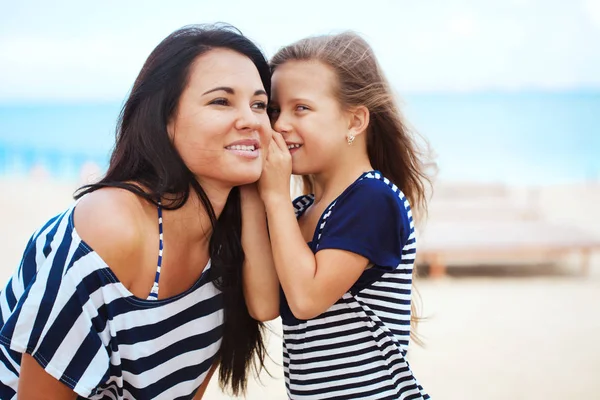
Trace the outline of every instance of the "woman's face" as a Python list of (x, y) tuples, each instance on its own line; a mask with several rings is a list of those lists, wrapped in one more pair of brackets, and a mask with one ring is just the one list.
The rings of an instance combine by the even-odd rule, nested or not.
[(199, 56), (191, 66), (187, 84), (179, 100), (177, 109), (168, 124), (167, 130), (171, 139), (184, 162), (201, 184), (205, 184), (231, 187), (256, 182), (260, 177), (267, 147), (271, 137), (270, 123), (266, 112), (268, 100), (257, 68), (249, 58), (232, 50), (217, 48)]

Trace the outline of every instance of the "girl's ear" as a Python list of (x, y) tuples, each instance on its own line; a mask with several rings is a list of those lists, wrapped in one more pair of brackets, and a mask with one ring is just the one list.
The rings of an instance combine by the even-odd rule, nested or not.
[(370, 118), (370, 113), (367, 107), (363, 106), (359, 106), (353, 108), (348, 111), (349, 120), (348, 129), (348, 136), (356, 137), (366, 131), (369, 124)]

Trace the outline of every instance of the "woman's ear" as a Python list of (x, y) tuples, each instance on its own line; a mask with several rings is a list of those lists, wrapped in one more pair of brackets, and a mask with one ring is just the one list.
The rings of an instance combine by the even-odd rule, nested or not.
[(174, 140), (175, 124), (175, 118), (171, 117), (168, 121), (166, 127), (167, 133), (170, 140), (172, 141)]

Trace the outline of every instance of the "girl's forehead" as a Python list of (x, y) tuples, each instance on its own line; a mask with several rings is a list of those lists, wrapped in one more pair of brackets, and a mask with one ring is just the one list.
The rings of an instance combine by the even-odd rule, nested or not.
[(293, 79), (318, 80), (322, 79), (329, 80), (336, 77), (333, 69), (326, 64), (319, 61), (305, 60), (295, 60), (293, 61), (289, 61), (281, 65), (275, 69), (273, 76), (276, 80), (278, 76), (287, 79)]
[(336, 80), (336, 76), (332, 69), (320, 62), (306, 61), (292, 61), (279, 66), (274, 72), (272, 78), (272, 85), (273, 97), (290, 97), (288, 96), (298, 97), (310, 95), (333, 95), (332, 87)]

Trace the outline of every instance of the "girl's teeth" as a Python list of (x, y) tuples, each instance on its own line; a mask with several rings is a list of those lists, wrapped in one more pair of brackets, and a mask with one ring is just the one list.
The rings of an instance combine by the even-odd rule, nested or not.
[(288, 149), (299, 148), (300, 146), (300, 144), (290, 144), (292, 145), (288, 145)]

